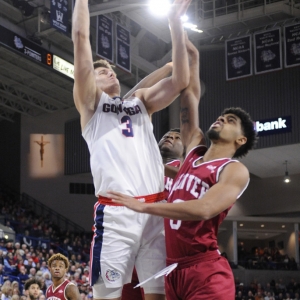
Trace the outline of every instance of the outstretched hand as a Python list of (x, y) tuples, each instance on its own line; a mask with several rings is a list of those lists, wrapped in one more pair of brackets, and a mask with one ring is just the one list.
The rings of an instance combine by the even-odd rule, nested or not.
[(175, 0), (172, 5), (168, 15), (169, 20), (180, 20), (180, 19), (186, 12), (192, 0)]
[(117, 203), (124, 206), (137, 212), (144, 212), (145, 204), (136, 199), (132, 197), (118, 192), (112, 191), (107, 191), (107, 197), (113, 200), (112, 201), (112, 202)]

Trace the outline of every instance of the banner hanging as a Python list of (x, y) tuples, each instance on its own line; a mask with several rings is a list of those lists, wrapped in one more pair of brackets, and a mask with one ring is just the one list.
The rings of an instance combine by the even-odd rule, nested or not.
[(254, 33), (254, 52), (255, 70), (255, 74), (259, 74), (282, 69), (281, 36), (281, 32), (280, 27), (272, 30), (258, 33)]
[(239, 38), (231, 39), (226, 41), (225, 44), (226, 66), (226, 80), (231, 80), (241, 78), (252, 75), (252, 52), (251, 39), (251, 35), (250, 35)]
[(116, 43), (117, 54), (116, 61), (116, 65), (126, 71), (130, 73), (131, 73), (131, 67), (130, 46), (130, 31), (128, 30), (124, 27), (117, 23), (116, 28), (116, 38), (117, 36)]

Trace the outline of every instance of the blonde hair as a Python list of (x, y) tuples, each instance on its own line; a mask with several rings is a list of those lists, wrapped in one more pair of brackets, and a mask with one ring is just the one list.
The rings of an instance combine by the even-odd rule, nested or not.
[(48, 266), (51, 267), (52, 262), (55, 260), (59, 260), (64, 262), (66, 269), (70, 268), (69, 267), (69, 261), (67, 257), (59, 253), (52, 255), (48, 260)]
[(4, 284), (1, 289), (1, 291), (5, 296), (9, 296), (8, 295), (11, 290), (11, 293), (13, 289), (12, 289), (11, 285), (7, 284)]
[(19, 295), (13, 295), (11, 298), (11, 300), (19, 300), (20, 299)]
[(111, 70), (116, 74), (114, 70), (113, 69), (114, 66), (112, 65), (107, 61), (103, 59), (99, 59), (101, 60), (98, 60), (93, 63), (94, 67), (94, 69), (96, 69), (100, 67), (106, 68)]

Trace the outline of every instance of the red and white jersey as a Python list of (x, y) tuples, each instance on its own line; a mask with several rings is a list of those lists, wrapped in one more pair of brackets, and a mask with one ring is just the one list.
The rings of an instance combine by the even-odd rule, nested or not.
[(111, 98), (103, 92), (100, 99), (99, 104), (94, 114), (85, 127), (82, 134), (88, 145), (90, 156), (91, 171), (93, 176), (96, 197), (100, 195), (106, 197), (107, 190), (117, 191), (132, 196), (143, 196), (158, 193), (164, 191), (164, 168), (158, 146), (153, 133), (153, 126), (146, 108), (141, 100), (135, 97), (131, 97), (123, 101), (120, 97)]
[(46, 299), (49, 300), (67, 300), (66, 293), (66, 289), (69, 284), (73, 285), (75, 284), (66, 279), (63, 283), (61, 283), (58, 287), (54, 288), (53, 284), (48, 287), (46, 291)]
[[(164, 191), (166, 199), (167, 199), (170, 191), (172, 187), (173, 182), (173, 178), (172, 178), (165, 176), (164, 179), (165, 189)], [(180, 167), (180, 165), (181, 161), (179, 160), (174, 160), (165, 164), (168, 165), (178, 168)]]
[[(231, 206), (218, 215), (207, 221), (185, 221), (165, 219), (165, 229), (167, 257), (173, 259), (191, 256), (211, 250), (218, 250), (217, 240), (218, 228), (226, 216)], [(238, 161), (227, 158), (218, 159), (196, 165), (196, 163), (205, 153), (207, 149), (205, 146), (198, 146), (191, 150), (185, 159), (174, 181), (173, 186), (168, 198), (168, 202), (172, 203), (178, 202), (182, 202), (195, 199), (199, 199), (199, 205), (203, 196), (212, 186), (218, 182), (220, 174), (225, 166), (230, 163), (239, 163)], [(238, 197), (239, 197), (246, 188), (248, 184), (248, 182), (244, 189)]]

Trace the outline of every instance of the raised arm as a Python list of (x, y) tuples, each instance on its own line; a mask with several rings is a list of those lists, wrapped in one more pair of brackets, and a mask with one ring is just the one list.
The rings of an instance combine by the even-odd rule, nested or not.
[(76, 0), (73, 14), (72, 25), (72, 38), (74, 46), (74, 84), (73, 93), (75, 105), (81, 116), (81, 127), (83, 128), (94, 113), (96, 106), (96, 102), (97, 92), (94, 72), (92, 52), (89, 39), (90, 33), (90, 19), (88, 7), (88, 0)]
[(190, 81), (188, 87), (181, 93), (180, 100), (180, 124), (181, 138), (184, 148), (184, 155), (188, 153), (192, 148), (200, 144), (205, 144), (205, 140), (203, 132), (199, 129), (199, 114), (198, 109), (200, 101), (201, 91), (199, 71), (199, 53), (197, 49), (188, 38), (186, 34), (186, 45), (189, 57), (190, 77)]
[(186, 88), (189, 82), (189, 71), (187, 50), (185, 44), (184, 32), (181, 20), (181, 16), (185, 13), (191, 1), (192, 0), (175, 0), (169, 15), (169, 22), (171, 31), (172, 45), (172, 53), (173, 69), (172, 76), (162, 80), (150, 88), (136, 91), (135, 95), (143, 101), (150, 115), (151, 114), (166, 107), (174, 101), (181, 91)]
[(123, 98), (125, 99), (131, 96), (133, 93), (139, 89), (152, 87), (156, 83), (170, 75), (172, 71), (172, 62), (165, 64), (164, 66), (154, 71), (144, 78), (127, 93), (125, 94)]

